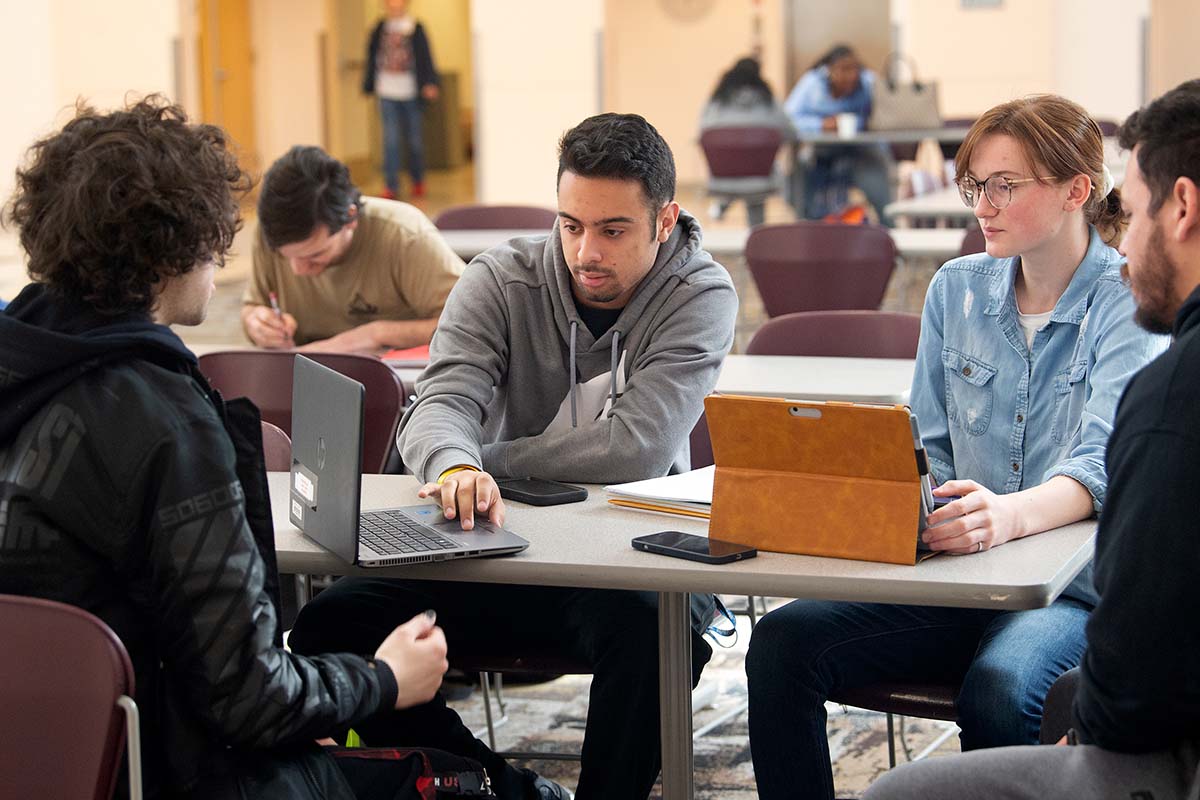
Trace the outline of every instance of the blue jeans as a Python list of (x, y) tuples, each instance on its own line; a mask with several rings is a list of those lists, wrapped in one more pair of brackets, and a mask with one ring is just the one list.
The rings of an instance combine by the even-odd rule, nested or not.
[(767, 615), (755, 626), (746, 660), (749, 694), (749, 732), (755, 774), (760, 798), (835, 797), (826, 733), (825, 699), (838, 689), (890, 680), (963, 681), (957, 703), (962, 749), (1037, 743), (1043, 699), (1056, 678), (1080, 662), (1085, 646), (1084, 630), (1090, 607), (1074, 600), (1061, 598), (1047, 608), (1016, 612), (798, 600)]
[(892, 199), (890, 154), (881, 148), (873, 146), (822, 145), (815, 148), (813, 162), (806, 167), (800, 166), (796, 176), (801, 186), (793, 186), (793, 196), (799, 196), (803, 206), (798, 209), (804, 219), (820, 219), (843, 208), (848, 200), (848, 190), (852, 187), (860, 188), (885, 223), (883, 209)]
[(424, 163), (422, 129), (422, 114), (419, 100), (401, 100), (379, 99), (382, 123), (384, 156), (383, 172), (387, 188), (398, 193), (401, 164), (401, 152), (403, 147), (409, 172), (414, 183), (422, 183), (424, 173)]

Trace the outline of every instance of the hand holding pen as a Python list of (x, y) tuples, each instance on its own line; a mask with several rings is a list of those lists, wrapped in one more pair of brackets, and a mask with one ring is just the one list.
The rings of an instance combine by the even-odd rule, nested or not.
[(290, 314), (285, 313), (280, 306), (276, 293), (273, 291), (269, 293), (270, 306), (246, 306), (243, 315), (247, 335), (255, 345), (265, 348), (280, 349), (295, 347), (294, 337), (297, 327), (296, 319)]

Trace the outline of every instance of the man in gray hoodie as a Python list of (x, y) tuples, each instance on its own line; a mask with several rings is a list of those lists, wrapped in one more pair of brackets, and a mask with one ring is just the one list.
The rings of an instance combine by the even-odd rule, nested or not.
[[(689, 469), (688, 438), (733, 339), (737, 297), (727, 272), (701, 249), (701, 227), (673, 201), (676, 174), (670, 148), (653, 127), (638, 115), (603, 114), (586, 120), (565, 134), (559, 145), (558, 224), (548, 235), (513, 240), (475, 258), (451, 293), (431, 345), (431, 364), (417, 385), (417, 399), (402, 423), (398, 444), (406, 464), (426, 483), (419, 495), (439, 498), (446, 516), (471, 529), (476, 513), (502, 524), (505, 509), (493, 476), (614, 484)], [(590, 664), (594, 672), (577, 797), (641, 800), (649, 794), (660, 766), (658, 690), (657, 596), (644, 592), (348, 578), (340, 581), (304, 608), (289, 641), (294, 649), (370, 651), (409, 607), (436, 608), (452, 649), (456, 640), (506, 652), (552, 648)], [(561, 797), (486, 750), (439, 698), (408, 713), (424, 744), (482, 760), (501, 797)], [(701, 636), (713, 618), (713, 597), (693, 597), (693, 683), (712, 652)], [(393, 718), (359, 728), (367, 742), (399, 743), (410, 732)]]

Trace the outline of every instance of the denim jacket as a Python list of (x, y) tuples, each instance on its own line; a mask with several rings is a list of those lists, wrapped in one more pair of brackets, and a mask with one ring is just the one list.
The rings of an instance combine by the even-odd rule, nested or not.
[[(1029, 348), (1019, 325), (1014, 286), (1018, 258), (997, 259), (981, 253), (946, 262), (932, 280), (925, 302), (911, 400), (936, 480), (971, 479), (997, 493), (1010, 493), (1036, 486), (1057, 475), (1071, 476), (1090, 491), (1096, 512), (1102, 509), (1106, 492), (1105, 451), (1119, 399), (1131, 377), (1168, 347), (1168, 338), (1147, 333), (1133, 322), (1134, 301), (1119, 272), (1124, 259), (1092, 229), (1087, 253), (1050, 315), (1050, 322), (1037, 332)], [(1063, 595), (1095, 604), (1090, 564)]]

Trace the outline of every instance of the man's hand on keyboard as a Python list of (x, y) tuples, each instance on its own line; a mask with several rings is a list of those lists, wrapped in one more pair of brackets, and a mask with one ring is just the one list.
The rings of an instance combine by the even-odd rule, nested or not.
[(505, 509), (497, 484), (489, 472), (465, 470), (448, 475), (441, 485), (427, 482), (418, 492), (420, 498), (434, 497), (439, 499), (446, 519), (458, 518), (463, 530), (473, 530), (476, 513), (498, 525), (503, 525)]

